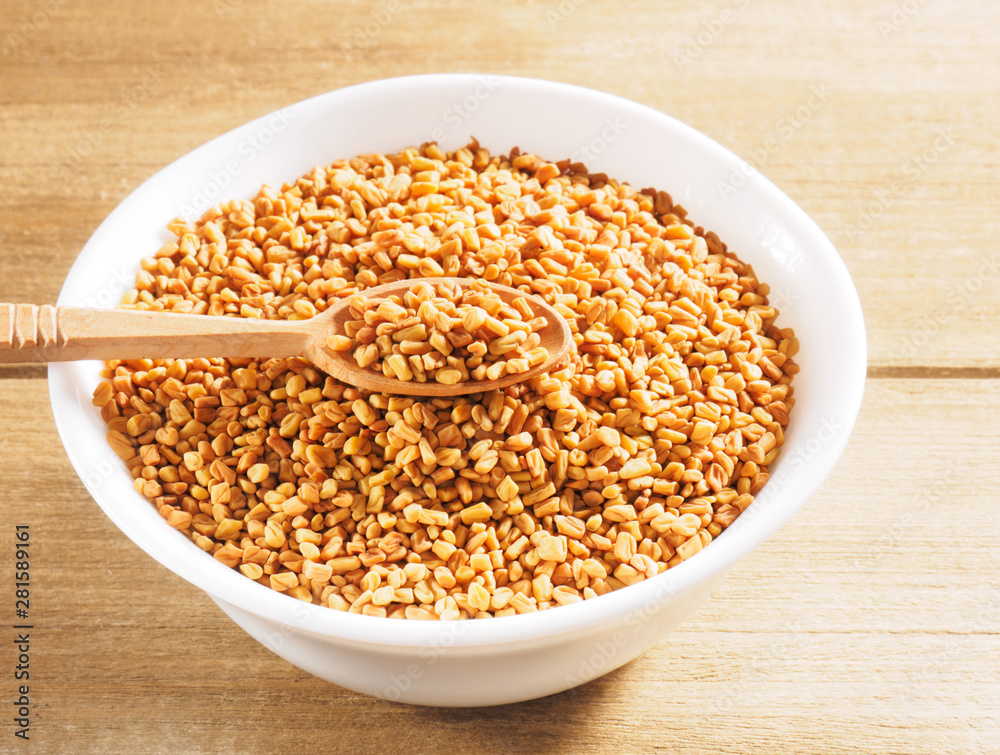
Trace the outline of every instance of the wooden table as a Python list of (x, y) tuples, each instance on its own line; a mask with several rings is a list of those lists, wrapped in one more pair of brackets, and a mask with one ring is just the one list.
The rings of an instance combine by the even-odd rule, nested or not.
[(3, 616), (12, 610), (14, 524), (31, 524), (33, 557), (30, 744), (14, 738), (11, 629), (0, 632), (0, 750), (51, 752), (453, 751), (743, 753), (963, 753), (1000, 751), (1000, 461), (995, 428), (1000, 425), (1000, 157), (999, 6), (986, 0), (697, 3), (547, 1), (446, 3), (421, 0), (258, 2), (251, 0), (141, 4), (120, 0), (5, 0), (0, 9), (0, 301), (53, 302), (74, 257), (98, 224), (129, 192), (161, 167), (218, 134), (293, 101), (358, 82), (408, 73), (475, 70), (563, 80), (619, 94), (674, 115), (747, 158), (813, 216), (838, 246), (859, 288), (869, 328), (870, 378), (856, 434), (834, 473), (794, 520), (732, 572), (714, 598), (675, 633), (638, 661), (569, 693), (499, 709), (435, 710), (385, 703), (342, 690), (294, 668), (246, 636), (201, 593), (152, 561), (102, 515), (67, 462), (51, 420), (43, 367), (0, 369), (0, 484)]

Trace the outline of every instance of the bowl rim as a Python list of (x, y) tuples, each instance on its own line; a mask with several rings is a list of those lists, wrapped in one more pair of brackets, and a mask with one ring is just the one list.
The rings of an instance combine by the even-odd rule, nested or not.
[[(724, 572), (772, 535), (808, 500), (832, 469), (847, 442), (860, 409), (867, 365), (865, 331), (859, 298), (844, 263), (825, 234), (805, 212), (756, 169), (746, 176), (748, 189), (764, 197), (797, 236), (807, 239), (812, 253), (821, 255), (830, 275), (830, 285), (840, 290), (842, 311), (837, 314), (853, 345), (850, 359), (843, 365), (840, 391), (835, 398), (840, 421), (820, 458), (807, 464), (790, 485), (774, 492), (781, 504), (770, 507), (751, 528), (737, 527), (747, 512), (701, 553), (654, 578), (588, 601), (544, 611), (483, 621), (426, 622), (386, 619), (343, 612), (297, 600), (260, 585), (202, 553), (204, 558), (182, 558), (172, 539), (137, 530), (120, 513), (127, 504), (92, 489), (88, 490), (110, 519), (144, 551), (179, 576), (208, 593), (217, 602), (228, 603), (257, 616), (297, 630), (359, 643), (401, 647), (473, 647), (537, 640), (611, 622), (651, 616), (671, 599)], [(180, 166), (196, 162), (242, 135), (255, 132), (281, 111), (307, 111), (317, 102), (360, 95), (377, 98), (429, 85), (451, 85), (460, 90), (487, 75), (499, 84), (554, 96), (583, 97), (654, 123), (671, 135), (681, 137), (728, 166), (743, 166), (746, 162), (710, 138), (667, 114), (619, 96), (579, 86), (542, 79), (469, 73), (443, 73), (399, 77), (369, 81), (323, 93), (265, 115), (210, 140), (156, 172), (129, 195), (103, 221), (75, 261), (63, 285), (58, 303), (65, 306), (69, 286), (94, 241), (122, 215), (139, 206), (149, 187)], [(74, 430), (69, 413), (61, 408), (80, 381), (74, 375), (74, 363), (49, 364), (49, 392), (56, 428), (76, 472), (84, 480), (84, 472), (74, 448)]]

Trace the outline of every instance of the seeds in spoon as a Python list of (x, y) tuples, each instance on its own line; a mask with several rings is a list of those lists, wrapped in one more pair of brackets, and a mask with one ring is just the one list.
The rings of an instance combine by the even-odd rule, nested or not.
[(327, 338), (327, 346), (336, 351), (351, 351), (359, 366), (402, 381), (431, 382), (452, 385), (466, 381), (496, 380), (506, 375), (519, 374), (544, 361), (547, 355), (537, 333), (545, 324), (544, 318), (535, 318), (527, 301), (521, 297), (507, 304), (482, 281), (474, 281), (466, 288), (450, 283), (430, 284), (421, 280), (402, 295), (372, 300), (359, 293), (351, 298), (349, 306), (353, 319), (345, 323), (345, 335), (334, 335)]

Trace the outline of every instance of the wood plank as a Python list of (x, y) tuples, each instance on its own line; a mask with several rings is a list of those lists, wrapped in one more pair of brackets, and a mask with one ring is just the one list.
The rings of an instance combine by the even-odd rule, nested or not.
[[(416, 709), (377, 701), (332, 686), (294, 668), (246, 636), (202, 594), (148, 558), (106, 519), (69, 467), (52, 424), (45, 381), (34, 379), (0, 379), (0, 405), (6, 430), (0, 442), (0, 500), (7, 524), (0, 540), (10, 547), (14, 522), (30, 522), (34, 539), (33, 614), (38, 639), (32, 650), (33, 695), (39, 706), (32, 735), (46, 752), (85, 743), (94, 752), (128, 745), (136, 751), (239, 752), (265, 741), (276, 750), (301, 747), (325, 730), (353, 751), (374, 752), (392, 729), (406, 731), (407, 750), (580, 751), (739, 753), (754, 751), (829, 753), (967, 752), (995, 750), (1000, 743), (1000, 591), (991, 583), (1000, 546), (1000, 467), (990, 428), (1000, 425), (1000, 380), (871, 380), (856, 433), (837, 469), (807, 506), (769, 542), (734, 568), (714, 597), (683, 626), (641, 659), (586, 686), (546, 699), (493, 710)], [(0, 642), (0, 669), (14, 664), (10, 644)]]
[(136, 37), (132, 7), (126, 0), (104, 3), (52, 3), (57, 11), (28, 37), (18, 31), (41, 7), (31, 2), (11, 4), (13, 38), (6, 37), (0, 116), (0, 174), (7, 211), (0, 222), (2, 298), (44, 303), (52, 301), (77, 251), (107, 213), (137, 185), (181, 154), (247, 120), (312, 95), (365, 80), (420, 71), (475, 70), (553, 78), (621, 94), (679, 117), (743, 156), (803, 206), (834, 240), (855, 278), (868, 319), (872, 364), (881, 367), (939, 364), (1000, 366), (1000, 331), (993, 326), (1000, 314), (1000, 259), (994, 245), (1000, 226), (1000, 176), (993, 132), (976, 126), (999, 121), (1000, 65), (994, 42), (1000, 9), (986, 2), (927, 4), (893, 21), (893, 10), (853, 0), (833, 7), (804, 9), (787, 2), (766, 10), (733, 6), (677, 8), (646, 0), (617, 4), (615, 13), (596, 3), (468, 3), (467, 24), (452, 5), (425, 1), (380, 4), (301, 2), (280, 10), (241, 0), (157, 5), (142, 9), (148, 39)]

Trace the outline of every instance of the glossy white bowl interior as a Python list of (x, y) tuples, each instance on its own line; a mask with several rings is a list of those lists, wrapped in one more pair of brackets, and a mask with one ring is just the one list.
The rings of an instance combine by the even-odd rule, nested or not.
[[(241, 127), (191, 152), (149, 179), (116, 208), (90, 239), (70, 272), (57, 303), (61, 305), (113, 307), (132, 281), (140, 260), (170, 239), (165, 224), (180, 213), (192, 219), (217, 200), (253, 196), (261, 184), (281, 185), (320, 164), (366, 152), (391, 152), (432, 139), (453, 150), (474, 136), (494, 153), (516, 147), (556, 160), (571, 156), (632, 185), (664, 189), (688, 209), (693, 221), (715, 232), (772, 287), (783, 325), (794, 327), (801, 341), (795, 405), (783, 452), (772, 468), (772, 479), (745, 514), (704, 551), (659, 577), (597, 599), (529, 615), (469, 622), (410, 622), (353, 615), (302, 603), (254, 583), (197, 549), (186, 537), (168, 527), (149, 503), (133, 490), (129, 473), (105, 443), (105, 427), (90, 400), (101, 366), (95, 362), (51, 364), (48, 371), (54, 418), (71, 462), (101, 508), (131, 539), (167, 568), (207, 592), (232, 619), (269, 648), (307, 671), (351, 689), (386, 698), (421, 704), (464, 706), (514, 702), (563, 690), (620, 666), (654, 644), (708, 596), (728, 568), (771, 535), (808, 499), (832, 468), (847, 441), (861, 401), (866, 361), (864, 327), (857, 295), (839, 255), (817, 226), (786, 196), (732, 153), (671, 117), (618, 97), (577, 87), (538, 80), (468, 74), (444, 74), (375, 81), (315, 97)], [(734, 171), (750, 173), (740, 188), (730, 184)]]

